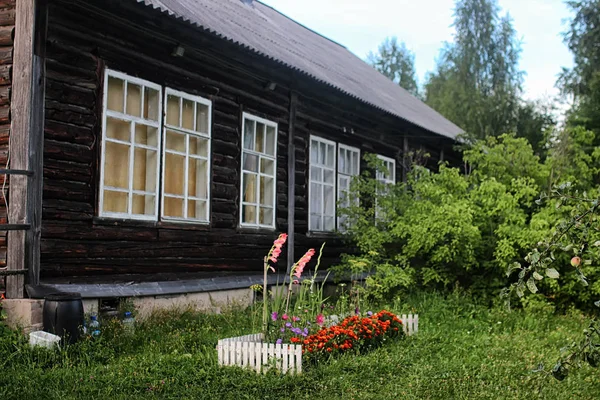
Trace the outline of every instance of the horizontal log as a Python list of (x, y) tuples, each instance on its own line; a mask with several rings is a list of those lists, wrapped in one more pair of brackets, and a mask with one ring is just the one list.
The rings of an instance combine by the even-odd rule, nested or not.
[(45, 138), (53, 140), (69, 142), (90, 147), (96, 142), (95, 136), (91, 127), (71, 124), (65, 122), (53, 120), (47, 118), (45, 122)]
[(15, 20), (16, 10), (11, 6), (10, 5), (10, 1), (9, 4), (5, 4), (7, 5), (11, 8), (4, 8), (0, 9), (0, 26), (14, 26), (15, 24)]
[[(44, 157), (54, 159), (56, 160), (71, 161), (83, 164), (90, 164), (95, 158), (95, 152), (87, 146), (73, 143), (44, 139)], [(1, 114), (1, 107), (0, 109), (0, 116)]]
[(14, 35), (14, 25), (10, 25), (8, 26), (0, 26), (0, 46), (11, 46), (13, 45)]

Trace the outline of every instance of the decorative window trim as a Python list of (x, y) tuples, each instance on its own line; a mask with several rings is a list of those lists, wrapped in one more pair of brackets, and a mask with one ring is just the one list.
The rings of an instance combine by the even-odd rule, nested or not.
[[(337, 177), (336, 184), (337, 182), (337, 203), (339, 204), (342, 199), (343, 194), (340, 182), (340, 180), (344, 178), (348, 178), (348, 189), (350, 184), (353, 177), (360, 175), (360, 157), (361, 153), (360, 149), (355, 147), (346, 145), (338, 142), (338, 147), (337, 152), (338, 162), (336, 163)], [(340, 171), (339, 164), (340, 154), (341, 150), (357, 154), (357, 167), (355, 175), (352, 172), (349, 174)], [(341, 224), (343, 221), (337, 213), (337, 206), (336, 208), (336, 226), (338, 231), (344, 230)], [(353, 201), (358, 203), (358, 198)]]
[[(277, 176), (277, 158), (278, 136), (278, 123), (269, 120), (243, 111), (242, 116), (241, 145), (240, 176), (239, 226), (242, 228), (257, 228), (274, 230), (276, 227), (276, 212)], [(244, 148), (244, 138), (246, 126), (245, 125), (247, 120), (257, 123), (261, 123), (265, 125), (265, 141), (264, 145), (266, 146), (266, 127), (271, 127), (275, 129), (273, 156), (269, 155), (265, 152), (260, 152)], [(260, 224), (260, 177), (268, 177), (273, 179), (272, 200), (272, 219), (271, 224)], [(256, 203), (244, 202), (244, 171), (256, 175)], [(257, 172), (244, 170), (244, 154), (256, 155), (258, 158)], [(243, 211), (244, 205), (256, 206), (256, 223), (251, 223), (243, 222)], [(259, 170), (263, 159), (273, 161), (273, 175), (263, 173)], [(256, 127), (253, 134), (256, 135)]]
[[(148, 81), (106, 68), (104, 72), (102, 122), (102, 135), (100, 169), (99, 202), (99, 209), (98, 216), (103, 217), (124, 219), (158, 221), (160, 166), (158, 162), (161, 146), (161, 134), (157, 135), (157, 148), (149, 146), (135, 144), (135, 122), (156, 128), (160, 132), (161, 121), (160, 114), (157, 121), (129, 115), (124, 112), (119, 112), (108, 109), (108, 84), (110, 76), (121, 80), (125, 83), (130, 83), (158, 91), (158, 106), (159, 114), (162, 107), (162, 86)], [(116, 188), (105, 185), (105, 174), (106, 146), (108, 142), (129, 146), (129, 163), (128, 167), (129, 175), (128, 189)], [(142, 148), (156, 150), (157, 154), (155, 189), (153, 193), (144, 191), (133, 190), (134, 153), (136, 148)], [(105, 190), (124, 193), (128, 194), (127, 213), (104, 211)], [(129, 142), (107, 137), (107, 121), (108, 117), (131, 123)], [(132, 210), (133, 194), (142, 195), (154, 195), (154, 215), (133, 214)], [(124, 100), (123, 107), (126, 112), (127, 85), (124, 84), (123, 96)], [(141, 105), (144, 103), (145, 90), (141, 90)]]
[(387, 164), (391, 164), (391, 172), (393, 176), (391, 178), (387, 178), (379, 171), (377, 171), (377, 180), (384, 183), (389, 184), (396, 184), (396, 160), (392, 158), (377, 154), (377, 158), (383, 161), (387, 166)]
[[(318, 136), (310, 135), (308, 155), (309, 161), (308, 179), (309, 183), (308, 188), (308, 228), (309, 232), (334, 232), (336, 228), (337, 200), (337, 156), (338, 151), (336, 142)], [(323, 187), (328, 186), (332, 187), (334, 207), (333, 216), (334, 221), (332, 230), (325, 230), (324, 223), (324, 219), (326, 215), (324, 209), (325, 205), (324, 196), (324, 190), (322, 190), (321, 195), (322, 207), (323, 211), (320, 215), (322, 225), (322, 229), (317, 229), (313, 227), (311, 222), (313, 213), (313, 206), (311, 200), (311, 191), (313, 180), (311, 174), (312, 163), (311, 161), (312, 157), (311, 153), (313, 141), (333, 146), (333, 155), (334, 159), (332, 168), (319, 164), (319, 168), (330, 171), (334, 174), (333, 184), (328, 184), (324, 182), (324, 177), (320, 182), (314, 182), (319, 184)]]
[[(160, 189), (161, 209), (160, 216), (162, 221), (182, 223), (205, 224), (209, 224), (211, 215), (211, 185), (212, 131), (212, 102), (202, 97), (166, 87), (164, 92), (163, 111), (163, 117), (161, 131), (162, 146), (161, 163), (161, 180), (162, 184)], [(181, 127), (174, 126), (167, 123), (167, 116), (168, 96), (173, 95), (192, 102), (202, 104), (208, 107), (208, 118), (207, 133), (203, 133)], [(185, 157), (183, 182), (184, 186), (184, 191), (183, 196), (169, 194), (165, 194), (165, 185), (166, 159), (167, 153), (180, 155)], [(194, 159), (206, 161), (206, 173), (207, 191), (206, 199), (202, 199), (196, 196), (190, 196), (188, 191), (189, 159)], [(166, 141), (167, 129), (185, 135), (185, 152), (179, 152), (166, 149)], [(165, 216), (165, 197), (183, 199), (183, 217)], [(190, 156), (189, 150), (190, 136), (195, 136), (207, 139), (207, 156)], [(206, 218), (192, 218), (188, 217), (188, 201), (206, 201)], [(194, 117), (193, 126), (197, 127), (197, 108), (194, 106)], [(179, 118), (182, 119), (182, 110), (180, 105), (180, 113)]]

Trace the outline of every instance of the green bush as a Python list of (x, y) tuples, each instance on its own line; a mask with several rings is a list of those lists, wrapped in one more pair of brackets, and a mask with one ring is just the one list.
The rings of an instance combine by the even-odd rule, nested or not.
[[(589, 145), (594, 137), (593, 133), (577, 129), (561, 133), (567, 137), (550, 150), (544, 163), (534, 153), (526, 139), (505, 135), (478, 142), (464, 152), (465, 170), (441, 164), (437, 173), (418, 166), (413, 167), (406, 182), (387, 187), (376, 180), (373, 171), (383, 167), (374, 155), (365, 156), (370, 168), (351, 183), (351, 198), (360, 198), (362, 202), (340, 210), (340, 214), (346, 216), (348, 223), (344, 233), (347, 240), (358, 250), (354, 253), (342, 255), (342, 264), (336, 267), (337, 272), (371, 272), (367, 282), (368, 293), (375, 298), (385, 298), (397, 292), (416, 287), (442, 289), (460, 286), (486, 297), (496, 295), (515, 278), (505, 274), (516, 263), (521, 263), (533, 248), (550, 236), (560, 221), (569, 219), (576, 210), (557, 199), (548, 199), (552, 187), (576, 176), (582, 179), (572, 188), (588, 188), (588, 193), (597, 193), (591, 184), (597, 171), (597, 157), (590, 153)], [(572, 253), (556, 254), (556, 264), (562, 278), (557, 281), (542, 283), (546, 297), (560, 307), (573, 301), (582, 307), (593, 295), (600, 294), (600, 283), (582, 290), (578, 275), (567, 266)], [(594, 276), (596, 269), (592, 264), (586, 266), (587, 272)], [(568, 163), (570, 158), (576, 158), (578, 162)], [(548, 200), (539, 202), (540, 195)]]

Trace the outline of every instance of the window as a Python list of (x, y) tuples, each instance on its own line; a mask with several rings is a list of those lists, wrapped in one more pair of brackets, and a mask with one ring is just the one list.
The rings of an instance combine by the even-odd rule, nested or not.
[(100, 188), (100, 216), (106, 216), (156, 220), (158, 212), (159, 160), (160, 138), (159, 131), (160, 127), (161, 87), (152, 83), (116, 72), (107, 70), (105, 74), (104, 88), (103, 143)]
[(242, 196), (240, 218), (240, 226), (275, 228), (276, 178), (277, 123), (244, 113), (242, 130), (243, 136), (241, 194)]
[(165, 121), (163, 130), (164, 150), (163, 169), (162, 218), (167, 219), (184, 220), (204, 222), (209, 222), (210, 162), (211, 114), (211, 102), (202, 98), (166, 88)]
[[(353, 176), (357, 176), (359, 173), (360, 151), (359, 149), (341, 144), (339, 144), (338, 151), (338, 188), (337, 195), (339, 207), (348, 207), (352, 204), (358, 204), (358, 198), (350, 199), (348, 196), (348, 192), (350, 188), (350, 183)], [(343, 230), (346, 218), (346, 216), (338, 216), (337, 225), (338, 230)]]
[(384, 171), (378, 171), (376, 176), (377, 180), (383, 183), (390, 184), (396, 184), (396, 163), (394, 159), (380, 155), (377, 155), (378, 158), (383, 161), (384, 165)]
[[(211, 127), (211, 102), (203, 98), (166, 88), (163, 107), (163, 91), (162, 86), (107, 69), (105, 74), (102, 157), (100, 191), (100, 216), (151, 220), (158, 221), (159, 199), (162, 205), (160, 214), (163, 219), (198, 222), (209, 222)], [(159, 180), (162, 175), (162, 191), (159, 198)]]
[(335, 142), (320, 138), (311, 136), (310, 141), (310, 174), (309, 179), (310, 183), (309, 192), (309, 230), (314, 231), (333, 231), (335, 227), (335, 214), (336, 204), (335, 187), (336, 159)]

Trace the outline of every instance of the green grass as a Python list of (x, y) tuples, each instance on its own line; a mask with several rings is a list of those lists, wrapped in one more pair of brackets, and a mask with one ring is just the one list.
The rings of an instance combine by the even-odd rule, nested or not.
[(273, 373), (262, 375), (240, 369), (217, 367), (215, 346), (218, 338), (253, 332), (249, 313), (239, 311), (221, 315), (205, 315), (189, 312), (176, 315), (165, 313), (138, 327), (134, 337), (126, 337), (115, 327), (105, 327), (104, 337), (95, 341), (86, 341), (59, 352), (31, 350), (18, 335), (5, 333), (0, 338), (0, 399), (107, 399), (156, 398), (191, 399), (525, 399), (597, 399), (600, 395), (599, 371), (586, 366), (574, 372), (563, 382), (531, 372), (541, 360), (549, 364), (557, 359), (560, 347), (577, 338), (586, 324), (586, 318), (575, 313), (563, 317), (545, 313), (506, 312), (498, 309), (490, 310), (460, 296), (418, 295), (407, 299), (395, 312), (418, 312), (420, 316), (420, 331), (418, 335), (390, 344), (363, 356), (348, 355), (311, 368), (299, 377), (283, 376)]

